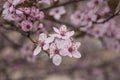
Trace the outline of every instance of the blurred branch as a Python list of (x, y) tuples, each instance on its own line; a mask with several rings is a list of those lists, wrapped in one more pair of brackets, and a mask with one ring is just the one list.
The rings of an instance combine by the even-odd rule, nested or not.
[[(16, 26), (13, 22), (9, 22), (9, 25), (11, 25), (12, 27), (10, 28), (4, 27), (3, 24), (0, 24), (1, 28), (5, 29), (6, 30), (16, 31), (16, 32), (19, 32), (20, 34), (23, 35), (24, 37), (27, 37), (31, 42), (35, 44), (36, 42), (31, 38), (30, 34), (31, 35), (30, 32), (25, 32), (20, 29), (19, 27)], [(12, 40), (9, 40), (9, 38), (7, 38), (7, 36), (4, 35), (4, 33), (2, 35), (4, 35), (5, 38), (7, 38), (7, 40), (9, 40), (9, 42), (12, 42)], [(14, 42), (13, 44), (15, 44)], [(13, 26), (15, 26), (13, 27)], [(1, 23), (1, 22), (0, 22)]]
[(51, 6), (46, 8), (45, 8), (39, 10), (44, 11), (57, 7), (64, 6), (75, 3), (82, 1), (88, 1), (86, 0), (71, 0), (60, 4)]
[(100, 22), (94, 22), (94, 24), (99, 24), (104, 23), (109, 21), (115, 17), (119, 15), (120, 15), (120, 10), (118, 11), (106, 19)]
[(0, 31), (0, 35), (4, 37), (8, 42), (10, 42), (11, 45), (16, 48), (20, 47), (20, 45), (16, 43), (9, 38), (8, 39), (8, 35), (7, 37), (2, 31)]
[(44, 18), (44, 20), (50, 21), (55, 23), (64, 24), (68, 26), (72, 29), (76, 28), (74, 26), (74, 25), (68, 23), (63, 21), (52, 19), (48, 18)]

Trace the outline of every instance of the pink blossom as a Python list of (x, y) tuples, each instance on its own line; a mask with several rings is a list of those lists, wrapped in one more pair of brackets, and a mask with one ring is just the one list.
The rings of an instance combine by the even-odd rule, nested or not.
[(31, 30), (33, 26), (32, 22), (28, 21), (29, 20), (25, 20), (21, 22), (20, 25), (23, 31), (27, 32)]
[(38, 45), (35, 49), (33, 53), (34, 56), (38, 55), (41, 51), (41, 49), (46, 50), (49, 48), (49, 43), (53, 42), (54, 40), (54, 38), (52, 37), (47, 37), (47, 34), (43, 33), (42, 32), (39, 36), (39, 41)]
[(10, 13), (9, 9), (4, 9), (2, 15), (5, 20), (12, 21), (14, 20), (13, 15), (14, 14)]
[(105, 45), (108, 47), (106, 48), (113, 49), (117, 52), (120, 52), (120, 43), (117, 39), (105, 37), (103, 38)]
[(33, 44), (32, 46), (30, 43), (25, 43), (22, 47), (20, 51), (21, 51), (21, 56), (26, 59), (28, 60), (26, 61), (29, 61), (32, 62), (30, 61), (34, 62), (36, 58), (34, 57), (32, 53), (33, 51), (32, 52), (33, 48)]
[(65, 53), (63, 54), (66, 54), (70, 57), (80, 58), (81, 56), (80, 51), (79, 53), (78, 49), (79, 48), (81, 44), (82, 43), (78, 42), (73, 43), (70, 39), (65, 41), (66, 45), (63, 46), (63, 50), (65, 51), (61, 51)]
[(58, 64), (59, 66), (62, 61), (62, 59), (60, 55), (61, 51), (58, 45), (54, 43), (53, 42), (50, 46), (50, 58), (52, 58), (52, 62), (56, 65), (58, 66)]
[(56, 33), (57, 34), (53, 34), (50, 36), (59, 37), (57, 38), (67, 39), (74, 35), (74, 31), (68, 31), (67, 27), (65, 25), (61, 25), (63, 26), (59, 26), (61, 27), (58, 29), (54, 27), (53, 28)]
[(30, 16), (31, 16), (39, 20), (39, 19), (43, 19), (44, 17), (44, 13), (37, 8), (36, 7), (32, 7), (30, 12)]
[(22, 8), (22, 9), (26, 14), (30, 14), (31, 10), (31, 8), (30, 8), (24, 7), (26, 8)]
[(97, 38), (102, 37), (103, 37), (105, 33), (106, 33), (109, 26), (109, 24), (107, 23), (103, 23), (105, 24), (98, 24), (94, 25), (94, 27), (88, 30), (87, 29), (87, 33), (92, 35)]
[(87, 5), (89, 8), (93, 8), (97, 6), (100, 6), (103, 1), (104, 3), (104, 0), (91, 0), (91, 1), (87, 3)]
[(5, 3), (3, 6), (4, 9), (8, 9), (9, 8), (10, 9), (11, 8), (12, 10), (13, 6), (13, 0), (9, 0), (6, 2)]
[(95, 10), (91, 10), (87, 12), (86, 13), (86, 14), (83, 21), (81, 23), (82, 26), (85, 26), (80, 28), (82, 31), (85, 31), (89, 28), (93, 26), (93, 21), (94, 23), (97, 19), (97, 16), (94, 11)]
[(57, 20), (61, 18), (61, 14), (62, 15), (66, 13), (66, 11), (64, 7), (56, 7), (58, 8), (51, 9), (49, 13), (49, 15), (53, 16), (55, 20), (56, 18)]
[(84, 17), (84, 14), (79, 11), (76, 11), (76, 12), (72, 14), (70, 18), (72, 23), (78, 26), (82, 24), (81, 23)]

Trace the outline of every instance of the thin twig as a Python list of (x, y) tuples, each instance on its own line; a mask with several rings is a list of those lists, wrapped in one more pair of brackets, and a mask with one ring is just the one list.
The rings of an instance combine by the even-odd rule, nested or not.
[(94, 24), (101, 24), (109, 21), (115, 17), (120, 15), (120, 9), (119, 11), (115, 13), (103, 21), (99, 22), (94, 22)]

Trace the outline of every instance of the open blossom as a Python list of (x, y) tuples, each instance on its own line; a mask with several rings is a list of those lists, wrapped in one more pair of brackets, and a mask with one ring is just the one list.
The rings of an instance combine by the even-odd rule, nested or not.
[(85, 31), (89, 28), (93, 26), (93, 21), (94, 23), (97, 19), (97, 16), (94, 11), (95, 10), (91, 10), (87, 12), (84, 18), (84, 19), (81, 23), (82, 27), (83, 25), (84, 27), (79, 28), (84, 31)]
[(84, 14), (79, 11), (76, 11), (76, 12), (72, 14), (70, 18), (72, 23), (78, 26), (81, 25), (81, 21), (83, 20), (84, 16)]
[(41, 51), (41, 49), (46, 50), (49, 48), (49, 43), (50, 43), (55, 39), (52, 37), (47, 37), (47, 34), (43, 33), (42, 32), (39, 36), (39, 40), (38, 45), (35, 49), (33, 53), (34, 56), (38, 55)]
[(49, 15), (53, 16), (56, 20), (60, 19), (62, 17), (60, 16), (66, 13), (66, 11), (64, 7), (56, 7), (58, 8), (51, 9), (49, 13)]
[(26, 61), (29, 61), (32, 62), (30, 61), (34, 62), (36, 58), (34, 57), (32, 53), (33, 51), (32, 52), (33, 48), (33, 45), (26, 43), (25, 43), (20, 50), (21, 54), (22, 57), (26, 59), (28, 60)]
[(59, 37), (57, 38), (67, 39), (73, 36), (74, 35), (74, 31), (68, 31), (67, 27), (65, 25), (61, 25), (63, 26), (59, 26), (61, 27), (58, 29), (54, 27), (53, 28), (56, 33), (57, 34), (53, 34), (50, 36)]
[(109, 23), (106, 23), (102, 24), (98, 24), (94, 25), (94, 27), (88, 30), (87, 29), (87, 33), (95, 37), (96, 38), (103, 37), (106, 32), (107, 32), (109, 25)]
[(104, 3), (104, 0), (91, 0), (91, 1), (87, 3), (87, 5), (89, 8), (93, 8), (97, 6), (100, 6), (103, 1)]
[(23, 31), (27, 32), (31, 30), (33, 26), (32, 22), (28, 21), (29, 20), (26, 20), (22, 21), (20, 25)]
[(63, 51), (61, 51), (65, 53), (63, 54), (67, 54), (69, 57), (80, 58), (81, 56), (80, 52), (78, 50), (79, 46), (80, 48), (81, 43), (79, 42), (72, 42), (70, 39), (65, 41), (65, 45), (63, 47)]
[(104, 36), (103, 40), (107, 48), (113, 49), (117, 52), (120, 52), (120, 43), (117, 39), (105, 37)]
[[(57, 34), (52, 34), (48, 36), (46, 35), (48, 34), (42, 33), (39, 35), (39, 41), (37, 46), (33, 52), (34, 57), (35, 56), (39, 54), (42, 50), (46, 52), (48, 52), (49, 56), (52, 60), (53, 64), (55, 64), (57, 66), (61, 64), (62, 60), (62, 56), (67, 56), (71, 57), (80, 58), (81, 56), (81, 55), (78, 50), (79, 46), (81, 45), (80, 42), (73, 42), (72, 35), (73, 37), (74, 31), (68, 31), (66, 26), (64, 25), (63, 25), (59, 28), (61, 29), (53, 28), (56, 33)], [(39, 24), (40, 27), (43, 27), (43, 24)]]
[(32, 7), (31, 9), (30, 7), (30, 16), (31, 16), (37, 19), (43, 19), (44, 17), (44, 13), (37, 8), (36, 7)]

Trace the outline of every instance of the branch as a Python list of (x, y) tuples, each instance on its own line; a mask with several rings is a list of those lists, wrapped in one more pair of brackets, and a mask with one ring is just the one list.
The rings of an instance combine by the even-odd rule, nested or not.
[(44, 11), (57, 7), (64, 6), (75, 3), (82, 1), (88, 1), (86, 0), (70, 0), (70, 1), (62, 3), (62, 4), (55, 5), (45, 8), (39, 10)]
[(103, 21), (99, 22), (94, 22), (94, 24), (99, 24), (104, 23), (109, 21), (115, 17), (119, 15), (120, 15), (120, 9), (119, 11), (115, 13)]
[(8, 39), (8, 35), (7, 37), (1, 30), (0, 35), (2, 36), (9, 42), (11, 43), (14, 48), (16, 48), (20, 47), (20, 45), (16, 43), (9, 38)]
[(64, 24), (68, 26), (72, 29), (76, 28), (74, 26), (74, 25), (68, 23), (63, 21), (52, 19), (48, 18), (44, 18), (44, 20), (49, 21), (60, 24)]

